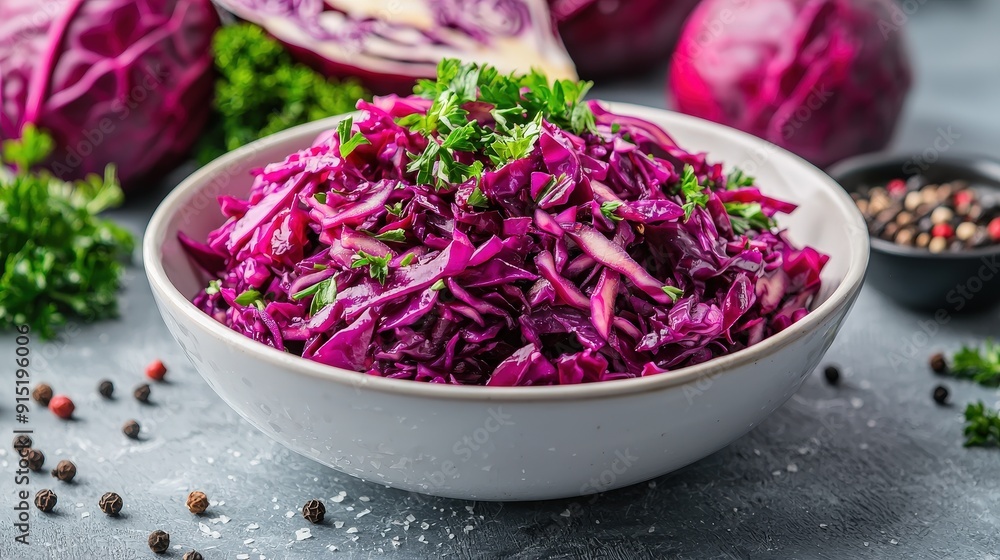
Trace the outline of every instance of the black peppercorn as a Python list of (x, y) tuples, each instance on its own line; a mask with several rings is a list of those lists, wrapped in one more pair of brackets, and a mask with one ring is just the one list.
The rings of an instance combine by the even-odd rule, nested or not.
[(27, 463), (28, 467), (33, 471), (40, 472), (44, 463), (45, 458), (43, 453), (36, 449), (29, 449), (22, 454)]
[(19, 454), (23, 451), (30, 448), (33, 444), (33, 442), (29, 435), (21, 434), (15, 437), (13, 441), (13, 447)]
[(107, 399), (112, 398), (114, 391), (114, 387), (113, 383), (109, 380), (103, 380), (99, 383), (98, 390), (101, 396)]
[(69, 482), (73, 480), (77, 471), (75, 464), (67, 460), (62, 460), (57, 464), (56, 468), (51, 471), (52, 476), (64, 482)]
[(39, 383), (32, 392), (32, 397), (35, 401), (44, 406), (48, 406), (49, 403), (53, 395), (53, 389), (47, 384), (43, 383)]
[(100, 509), (106, 514), (110, 516), (114, 516), (118, 515), (122, 508), (123, 504), (122, 498), (117, 494), (113, 492), (107, 492), (100, 498), (99, 505)]
[(150, 549), (155, 553), (159, 554), (164, 552), (169, 548), (170, 540), (169, 534), (161, 530), (155, 530), (148, 536), (148, 544)]
[(57, 503), (57, 497), (55, 493), (47, 489), (43, 489), (36, 494), (35, 499), (35, 504), (38, 509), (44, 512), (51, 512)]
[(936, 353), (930, 357), (929, 363), (932, 370), (937, 373), (944, 373), (947, 369), (947, 364), (944, 355), (941, 353)]
[(946, 404), (949, 396), (949, 392), (947, 388), (939, 385), (934, 390), (932, 394), (934, 400), (937, 404), (942, 405)]
[(304, 518), (314, 524), (322, 523), (324, 519), (326, 511), (324, 504), (318, 500), (308, 500), (301, 510)]
[(840, 372), (838, 368), (834, 366), (827, 366), (824, 370), (824, 376), (828, 384), (833, 385), (837, 385), (840, 380)]
[(137, 421), (133, 420), (128, 420), (123, 426), (122, 431), (126, 436), (132, 439), (138, 439), (140, 427)]
[(133, 395), (139, 401), (145, 403), (149, 402), (150, 390), (150, 386), (147, 384), (141, 384), (135, 388)]
[(184, 554), (182, 560), (204, 560), (204, 557), (198, 552), (193, 550)]

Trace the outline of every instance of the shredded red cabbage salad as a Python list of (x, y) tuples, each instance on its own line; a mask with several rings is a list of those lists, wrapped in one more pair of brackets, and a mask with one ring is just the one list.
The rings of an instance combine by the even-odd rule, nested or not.
[(583, 100), (589, 84), (566, 81), (551, 83), (541, 74), (503, 75), (490, 68), (449, 61), (442, 62), (437, 81), (423, 81), (412, 97), (389, 96), (358, 104), (360, 116), (321, 136), (313, 146), (255, 172), (249, 199), (219, 197), (226, 222), (203, 243), (179, 234), (190, 256), (213, 279), (193, 300), (197, 307), (246, 337), (316, 362), (378, 376), (451, 384), (510, 386), (571, 384), (643, 376), (694, 365), (750, 346), (782, 330), (806, 315), (821, 286), (820, 271), (829, 258), (809, 247), (797, 248), (775, 224), (774, 215), (794, 211), (795, 205), (766, 196), (739, 170), (724, 176), (722, 167), (677, 146), (662, 128), (636, 118), (612, 114), (596, 102)]

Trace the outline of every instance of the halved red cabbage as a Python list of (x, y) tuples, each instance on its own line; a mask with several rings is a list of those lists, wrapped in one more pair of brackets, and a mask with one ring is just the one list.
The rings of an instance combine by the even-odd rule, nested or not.
[(212, 82), (211, 38), (219, 20), (209, 0), (43, 0), (1, 0), (0, 5), (0, 139), (20, 137), (22, 126), (31, 123), (53, 135), (57, 145), (47, 165), (57, 177), (68, 180), (94, 173), (102, 175), (107, 164), (114, 163), (125, 188), (182, 160), (199, 134), (211, 108)]
[(486, 63), (503, 72), (539, 70), (554, 79), (576, 78), (575, 68), (555, 31), (546, 0), (214, 0), (220, 5), (240, 17), (261, 26), (288, 47), (295, 57), (330, 76), (356, 77), (375, 93), (409, 93), (418, 78), (434, 78), (439, 61), (449, 58)]
[[(730, 185), (720, 166), (678, 147), (664, 130), (646, 121), (618, 116), (591, 102), (597, 129), (578, 136), (545, 122), (530, 155), (495, 167), (484, 154), (468, 154), (487, 165), (479, 186), (484, 199), (472, 206), (470, 185), (431, 186), (417, 183), (403, 151), (420, 152), (428, 139), (397, 124), (396, 117), (428, 109), (420, 99), (390, 96), (359, 104), (360, 114), (352, 128), (368, 140), (343, 158), (338, 134), (324, 134), (313, 146), (256, 171), (248, 201), (220, 199), (227, 221), (203, 242), (180, 236), (192, 257), (214, 281), (193, 300), (198, 307), (232, 329), (258, 341), (321, 363), (380, 376), (439, 383), (485, 385), (548, 385), (592, 382), (655, 374), (695, 364), (745, 348), (788, 327), (807, 313), (820, 288), (820, 272), (828, 258), (811, 248), (797, 248), (780, 229), (758, 227), (736, 234), (727, 205), (758, 205), (764, 217), (792, 211), (795, 206), (766, 196), (755, 186)], [(679, 184), (687, 166), (705, 189), (707, 203), (687, 208)]]

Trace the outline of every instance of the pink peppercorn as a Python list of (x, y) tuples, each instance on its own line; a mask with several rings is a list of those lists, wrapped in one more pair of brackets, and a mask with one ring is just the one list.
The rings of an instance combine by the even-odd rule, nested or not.
[(886, 190), (891, 194), (896, 195), (904, 193), (906, 190), (906, 183), (901, 179), (897, 178), (889, 181), (886, 186)]
[(990, 221), (987, 227), (987, 231), (991, 239), (995, 241), (1000, 241), (1000, 216)]
[(954, 234), (954, 230), (950, 224), (945, 223), (941, 223), (934, 226), (931, 231), (932, 236), (937, 237), (941, 237), (946, 239), (951, 238)]
[(146, 376), (154, 380), (159, 381), (163, 380), (167, 370), (161, 360), (155, 360), (146, 367), (145, 372)]
[(65, 419), (71, 418), (75, 409), (75, 405), (70, 398), (64, 395), (56, 395), (51, 398), (48, 406), (51, 411), (59, 417)]

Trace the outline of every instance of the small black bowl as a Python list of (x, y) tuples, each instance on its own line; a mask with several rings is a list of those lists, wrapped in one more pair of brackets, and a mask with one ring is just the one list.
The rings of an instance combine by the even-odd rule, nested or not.
[[(867, 281), (878, 290), (904, 306), (941, 313), (982, 311), (1000, 302), (1000, 245), (976, 248), (965, 251), (933, 253), (926, 249), (900, 245), (872, 236)], [(830, 167), (826, 172), (852, 194), (864, 188), (885, 185), (890, 179), (923, 175), (931, 184), (962, 180), (982, 195), (993, 197), (1000, 195), (1000, 162), (984, 157), (941, 157), (931, 164), (921, 157), (880, 154), (870, 154), (849, 159)]]

